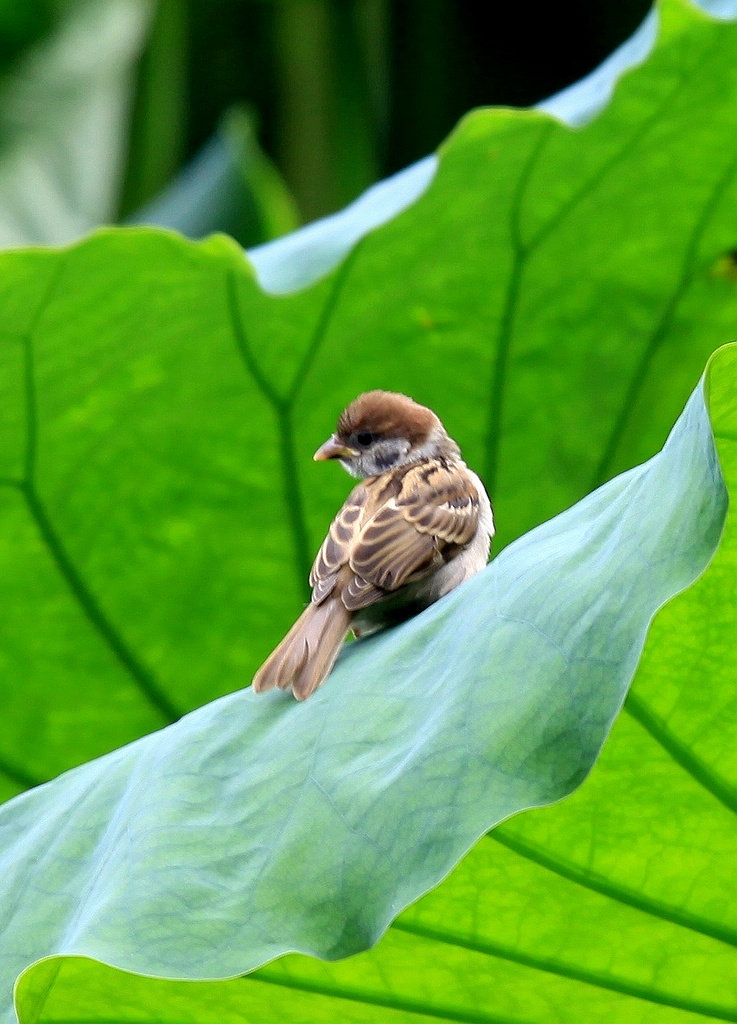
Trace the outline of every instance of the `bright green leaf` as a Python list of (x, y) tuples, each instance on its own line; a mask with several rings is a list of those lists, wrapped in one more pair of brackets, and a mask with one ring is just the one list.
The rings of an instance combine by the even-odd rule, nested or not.
[[(8, 803), (0, 816), (5, 852), (0, 873), (5, 880), (4, 947), (11, 976), (33, 959), (53, 954), (92, 957), (138, 973), (165, 977), (216, 978), (240, 974), (292, 949), (329, 959), (343, 958), (374, 944), (398, 912), (441, 880), (480, 835), (519, 810), (555, 802), (580, 783), (599, 751), (635, 669), (650, 620), (660, 605), (703, 571), (719, 540), (727, 502), (702, 393), (698, 388), (662, 454), (608, 484), (567, 512), (518, 541), (481, 574), (409, 624), (347, 649), (327, 686), (304, 705), (281, 693), (259, 696), (249, 689), (208, 705), (170, 726)], [(45, 999), (54, 985), (43, 966)], [(53, 891), (53, 901), (31, 894)], [(32, 487), (23, 496), (32, 508)]]
[[(596, 482), (658, 448), (713, 346), (732, 335), (737, 308), (732, 255), (737, 227), (733, 140), (737, 119), (737, 43), (735, 26), (715, 24), (678, 0), (667, 0), (654, 56), (622, 81), (608, 110), (576, 133), (536, 113), (484, 111), (468, 118), (442, 150), (438, 176), (416, 205), (362, 241), (337, 271), (298, 295), (276, 298), (262, 294), (235, 249), (218, 239), (200, 247), (146, 232), (102, 235), (67, 253), (4, 255), (0, 287), (3, 333), (0, 343), (0, 649), (4, 729), (0, 756), (7, 794), (155, 728), (170, 716), (242, 685), (299, 608), (307, 563), (349, 484), (341, 473), (309, 462), (342, 405), (363, 388), (380, 385), (406, 390), (437, 408), (469, 459), (492, 483), (502, 544), (580, 497)], [(714, 949), (692, 928), (640, 936), (625, 908), (595, 945), (597, 905), (581, 906), (572, 897), (603, 839), (584, 846), (602, 813), (599, 805), (571, 825), (571, 849), (565, 847), (563, 816), (588, 790), (562, 806), (515, 820), (498, 833), (508, 845), (484, 839), (443, 886), (420, 904), (412, 935), (394, 928), (376, 950), (334, 968), (296, 959), (265, 969), (259, 981), (166, 990), (172, 1015), (194, 998), (203, 1019), (224, 1020), (228, 999), (237, 1018), (247, 991), (256, 1017), (311, 1018), (376, 1019), (376, 1004), (459, 1008), (455, 1019), (493, 1019), (495, 1011), (547, 1023), (554, 1006), (585, 1005), (588, 1019), (686, 1020), (674, 1000), (725, 1007), (729, 976)], [(50, 962), (27, 975), (21, 997), (51, 1019), (69, 1018), (98, 983), (120, 1014), (161, 1017), (156, 986), (78, 961)], [(722, 928), (719, 871), (706, 909), (692, 874), (676, 879), (673, 861), (697, 867), (676, 800), (662, 818), (676, 857), (644, 849), (645, 860), (670, 870), (659, 891), (680, 884), (674, 906)], [(632, 707), (658, 736), (673, 709), (675, 734), (694, 758), (709, 731), (678, 706), (672, 670), (653, 647), (667, 683)], [(650, 899), (629, 818), (591, 885), (619, 866), (608, 888)], [(64, 872), (43, 879), (38, 916), (62, 914)], [(724, 624), (703, 613), (700, 627), (723, 671)], [(600, 979), (666, 993), (661, 1005), (610, 992)], [(348, 994), (346, 1003), (316, 996), (305, 1004), (289, 986)], [(682, 637), (699, 669), (700, 643), (688, 615)], [(488, 971), (489, 951), (467, 956), (467, 940), (507, 954)], [(630, 790), (639, 799), (640, 760), (633, 758)], [(93, 891), (77, 923), (100, 911)], [(531, 919), (530, 892), (551, 916)], [(581, 927), (575, 931), (559, 911), (570, 906)], [(622, 934), (620, 962), (609, 936)], [(690, 965), (676, 980), (672, 962)]]
[[(496, 547), (580, 498), (601, 476), (651, 454), (663, 440), (709, 354), (737, 323), (737, 295), (728, 252), (737, 233), (737, 199), (731, 143), (737, 122), (737, 26), (712, 22), (679, 0), (670, 0), (662, 9), (660, 40), (649, 62), (625, 76), (610, 107), (588, 127), (574, 132), (538, 113), (482, 110), (468, 118), (444, 148), (432, 186), (414, 206), (363, 239), (337, 270), (301, 293), (274, 298), (258, 289), (238, 252), (221, 241), (200, 247), (143, 231), (101, 235), (66, 253), (5, 255), (0, 287), (4, 339), (0, 352), (0, 477), (21, 480), (26, 442), (28, 350), (32, 348), (38, 447), (36, 485), (48, 522), (32, 519), (16, 488), (2, 491), (2, 684), (6, 721), (0, 760), (17, 786), (49, 777), (157, 727), (173, 716), (242, 686), (297, 613), (305, 594), (308, 565), (348, 485), (339, 467), (314, 466), (310, 455), (330, 430), (341, 407), (363, 388), (380, 385), (408, 392), (437, 409), (473, 467), (486, 473), (500, 527)], [(707, 54), (710, 74), (696, 73)]]

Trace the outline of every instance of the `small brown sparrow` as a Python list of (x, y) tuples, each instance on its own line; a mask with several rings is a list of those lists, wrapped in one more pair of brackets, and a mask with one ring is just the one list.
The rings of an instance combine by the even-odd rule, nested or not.
[(310, 573), (311, 603), (255, 675), (252, 688), (258, 692), (276, 687), (291, 688), (296, 699), (307, 699), (329, 674), (349, 629), (359, 636), (414, 615), (482, 569), (487, 564), (494, 523), (490, 501), (481, 481), (462, 461), (459, 449), (433, 411), (400, 394), (378, 390), (360, 395), (340, 416), (335, 434), (316, 451), (314, 460), (338, 459), (350, 474), (361, 479), (337, 514)]

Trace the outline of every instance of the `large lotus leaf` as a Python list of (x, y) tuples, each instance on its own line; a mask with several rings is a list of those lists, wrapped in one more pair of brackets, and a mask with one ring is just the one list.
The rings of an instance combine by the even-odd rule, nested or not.
[[(298, 294), (276, 297), (262, 292), (237, 249), (222, 240), (199, 246), (145, 230), (100, 235), (67, 252), (4, 254), (0, 279), (0, 475), (9, 485), (0, 489), (0, 685), (5, 715), (0, 750), (4, 796), (126, 742), (211, 699), (242, 686), (301, 607), (309, 562), (348, 484), (339, 467), (314, 466), (310, 456), (331, 428), (340, 407), (362, 389), (378, 385), (407, 391), (437, 408), (473, 466), (485, 472), (497, 510), (500, 546), (585, 494), (598, 479), (657, 450), (712, 348), (730, 336), (737, 313), (730, 249), (737, 234), (733, 146), (737, 117), (737, 26), (712, 21), (679, 0), (668, 0), (661, 9), (659, 41), (650, 59), (623, 79), (610, 106), (593, 123), (575, 132), (541, 113), (490, 110), (471, 115), (442, 149), (438, 172), (420, 200), (362, 241), (333, 273)], [(33, 499), (21, 487), (32, 441)]]
[[(624, 1024), (687, 1024), (705, 1020), (737, 1020), (735, 951), (737, 922), (733, 900), (737, 801), (737, 667), (735, 581), (737, 573), (737, 514), (733, 500), (721, 545), (704, 578), (659, 613), (652, 626), (630, 696), (592, 775), (580, 790), (562, 804), (512, 819), (476, 846), (442, 885), (401, 916), (375, 951), (332, 966), (293, 956), (252, 976), (268, 984), (244, 990), (240, 1004), (246, 1011), (272, 1005), (275, 1019), (312, 1019), (369, 1021), (377, 1006), (398, 1008), (451, 1021), (523, 1021), (534, 1024), (556, 1021), (612, 1021)], [(733, 498), (737, 484), (737, 346), (720, 351), (711, 364), (706, 384), (718, 453)], [(417, 1018), (383, 1010), (381, 1019), (403, 1021)], [(232, 988), (223, 994), (225, 1007), (238, 997)]]
[[(733, 503), (737, 480), (737, 346), (718, 352), (708, 372), (707, 389), (718, 454), (733, 499), (720, 547), (705, 576), (658, 614), (651, 628), (632, 691), (589, 780), (564, 803), (511, 819), (474, 847), (445, 882), (402, 915), (375, 950), (334, 966), (291, 956), (254, 974), (241, 988), (222, 986), (222, 1004), (265, 1019), (411, 1022), (418, 1014), (441, 1020), (543, 1024), (560, 1021), (615, 1022), (619, 1024), (697, 1024), (698, 1020), (737, 1020), (735, 948), (737, 933), (734, 893), (737, 793), (737, 603), (737, 512)], [(88, 998), (103, 1005), (115, 979), (99, 971)], [(145, 995), (138, 990), (132, 1004), (145, 1006)], [(196, 1020), (211, 1020), (204, 1005)], [(78, 975), (67, 964), (67, 984)]]
[[(0, 494), (0, 653), (4, 727), (0, 751), (5, 795), (111, 748), (244, 681), (299, 607), (306, 563), (347, 486), (344, 477), (308, 460), (342, 403), (367, 386), (399, 387), (436, 406), (472, 461), (493, 483), (502, 543), (574, 500), (595, 481), (657, 448), (713, 344), (732, 334), (737, 312), (733, 257), (737, 200), (734, 184), (735, 28), (711, 22), (677, 0), (665, 3), (654, 57), (623, 80), (609, 109), (591, 126), (574, 133), (539, 114), (487, 111), (468, 119), (441, 152), (440, 171), (416, 206), (364, 240), (335, 273), (299, 295), (277, 299), (262, 294), (235, 253), (219, 241), (200, 248), (146, 233), (100, 237), (64, 255), (32, 253), (2, 257), (0, 363)], [(341, 966), (359, 970), (339, 1011), (331, 1000), (309, 1015), (343, 1013), (360, 992), (385, 1006), (401, 988), (392, 967), (412, 982), (403, 1005), (422, 1006), (422, 950), (437, 965), (439, 949), (428, 925), (426, 940), (393, 931), (376, 951)], [(511, 911), (491, 915), (508, 927), (507, 952), (537, 964), (537, 952), (525, 952), (525, 873), (515, 889), (507, 866)], [(290, 986), (341, 989), (333, 976), (294, 979), (275, 966), (261, 997), (304, 1019), (304, 1006), (290, 1003)], [(32, 971), (29, 984), (47, 989), (49, 1013), (68, 1018), (71, 1003), (54, 1004), (54, 994), (78, 985), (75, 960)], [(547, 948), (541, 959), (569, 976), (578, 951), (608, 965), (604, 951), (584, 937), (559, 964)], [(448, 985), (466, 929), (458, 927), (460, 947), (443, 946), (441, 984), (427, 980), (430, 995)], [(588, 852), (548, 860), (573, 881), (585, 876)], [(89, 967), (92, 976), (120, 998), (120, 979), (107, 969)], [(57, 897), (54, 880), (36, 881), (39, 912)], [(473, 895), (482, 887), (471, 870), (460, 890), (475, 922)], [(420, 906), (448, 891), (445, 920), (462, 920), (449, 882)], [(559, 919), (542, 923), (543, 937), (565, 952)], [(528, 842), (551, 883), (543, 846)], [(578, 832), (593, 837), (600, 810)], [(243, 995), (234, 993), (232, 1014), (242, 1016)], [(131, 1006), (138, 982), (124, 980)], [(218, 1002), (211, 1002), (213, 1019), (226, 1019)], [(633, 972), (647, 973), (633, 949)], [(684, 743), (669, 743), (684, 762)]]
[[(172, 725), (10, 801), (0, 813), (3, 943), (6, 994), (13, 978), (31, 962), (50, 955), (94, 958), (134, 972), (168, 978), (228, 978), (292, 950), (336, 960), (372, 946), (399, 911), (439, 882), (481, 835), (517, 811), (555, 802), (576, 787), (591, 768), (627, 690), (652, 616), (663, 603), (703, 572), (719, 541), (727, 503), (703, 393), (698, 387), (660, 456), (624, 474), (506, 549), (486, 570), (410, 623), (347, 649), (327, 685), (303, 705), (280, 692), (261, 697), (248, 690), (219, 699)], [(46, 962), (28, 990), (29, 1018), (34, 1021), (53, 992), (57, 964)], [(724, 389), (737, 386), (734, 360)]]

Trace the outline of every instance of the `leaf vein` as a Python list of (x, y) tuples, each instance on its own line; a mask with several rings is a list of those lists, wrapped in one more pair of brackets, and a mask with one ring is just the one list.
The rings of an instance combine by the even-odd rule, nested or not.
[(407, 922), (400, 920), (393, 923), (393, 928), (419, 937), (460, 948), (473, 952), (494, 957), (602, 989), (656, 1004), (730, 1022), (737, 1022), (737, 1012), (721, 1006), (669, 995), (637, 983), (611, 977), (581, 968), (577, 968), (556, 960), (539, 957), (517, 951), (500, 943), (463, 937), (443, 930)]
[(341, 264), (336, 272), (332, 287), (323, 306), (311, 339), (298, 368), (286, 401), (291, 404), (295, 401), (324, 340), (345, 286), (350, 270), (363, 243), (362, 238), (354, 247)]
[(41, 538), (60, 574), (87, 619), (116, 659), (137, 685), (139, 690), (167, 722), (174, 722), (180, 717), (177, 710), (105, 614), (92, 592), (87, 586), (56, 530), (38, 491), (35, 478), (38, 446), (38, 420), (33, 343), (32, 335), (25, 338), (24, 387), (26, 398), (26, 442), (25, 465), (26, 476), (19, 488), (24, 497), (27, 508)]
[(356, 989), (270, 975), (267, 968), (262, 968), (258, 974), (248, 975), (242, 980), (264, 983), (308, 993), (414, 1014), (455, 1022), (459, 1024), (524, 1024), (520, 1019), (432, 1004), (413, 999), (377, 994), (367, 990)]
[(22, 768), (12, 764), (3, 757), (0, 757), (0, 775), (4, 776), (7, 780), (25, 790), (30, 789), (42, 784), (43, 780), (36, 778)]
[(637, 362), (621, 406), (615, 418), (611, 433), (606, 443), (592, 480), (591, 489), (598, 487), (608, 476), (621, 438), (634, 405), (641, 393), (652, 362), (673, 319), (676, 309), (693, 281), (698, 247), (722, 196), (733, 180), (737, 171), (737, 156), (731, 160), (726, 169), (711, 191), (699, 215), (687, 240), (681, 272), (645, 345)]
[(623, 707), (669, 755), (672, 759), (692, 777), (694, 781), (706, 790), (730, 812), (737, 814), (737, 791), (691, 751), (669, 730), (663, 720), (653, 713), (644, 701), (631, 691)]
[(651, 130), (659, 121), (682, 89), (705, 67), (712, 55), (716, 44), (710, 44), (703, 58), (696, 67), (683, 71), (674, 84), (670, 91), (652, 113), (642, 124), (639, 131), (634, 132), (628, 141), (607, 160), (593, 177), (586, 182), (566, 200), (555, 214), (538, 231), (528, 242), (526, 247), (529, 254), (538, 248), (579, 204), (589, 196), (605, 179), (612, 170), (646, 139)]
[(523, 269), (527, 251), (521, 241), (521, 209), (527, 187), (533, 170), (552, 132), (554, 122), (549, 121), (544, 123), (523, 167), (511, 205), (509, 230), (512, 253), (512, 262), (497, 334), (496, 357), (492, 362), (487, 431), (486, 454), (483, 476), (488, 490), (493, 493), (496, 487), (498, 472), (498, 459), (501, 440), (503, 409), (508, 366), (513, 336)]
[(651, 916), (706, 936), (732, 947), (737, 947), (737, 930), (715, 923), (685, 910), (673, 907), (613, 882), (605, 877), (566, 861), (518, 837), (512, 837), (496, 830), (488, 834), (490, 838), (522, 857), (584, 888)]
[(243, 322), (237, 294), (237, 283), (235, 273), (230, 271), (226, 279), (226, 292), (229, 317), (237, 348), (246, 371), (251, 375), (259, 391), (274, 411), (276, 421), (281, 471), (282, 495), (285, 513), (292, 537), (294, 562), (298, 586), (305, 600), (309, 600), (310, 595), (308, 581), (311, 564), (310, 545), (300, 484), (291, 413), (291, 397), (285, 398), (277, 392), (259, 366), (249, 343)]

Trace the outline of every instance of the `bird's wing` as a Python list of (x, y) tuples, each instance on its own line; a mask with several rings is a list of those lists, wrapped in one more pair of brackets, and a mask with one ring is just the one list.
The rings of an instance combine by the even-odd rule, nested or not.
[(398, 508), (406, 519), (421, 533), (429, 534), (450, 545), (466, 546), (472, 540), (477, 530), (480, 514), (479, 494), (475, 482), (461, 464), (449, 466), (438, 459), (411, 466), (404, 479), (402, 491), (397, 501)]
[(355, 488), (335, 518), (315, 561), (310, 578), (314, 603), (321, 603), (336, 587), (340, 577), (342, 602), (350, 611), (364, 608), (408, 583), (425, 575), (448, 560), (473, 539), (479, 522), (479, 499), (475, 483), (460, 466), (449, 466), (438, 459), (410, 465), (403, 473), (385, 474), (367, 481)]
[(437, 459), (410, 466), (402, 478), (398, 493), (381, 502), (365, 520), (351, 549), (349, 563), (354, 575), (344, 592), (343, 600), (348, 608), (358, 609), (427, 574), (457, 554), (475, 535), (479, 519), (479, 501), (476, 486), (460, 466), (449, 466)]
[(365, 485), (361, 482), (350, 494), (332, 522), (328, 533), (316, 557), (310, 573), (309, 582), (312, 589), (312, 603), (320, 604), (335, 589), (341, 568), (349, 563), (351, 550), (361, 529), (370, 495)]

